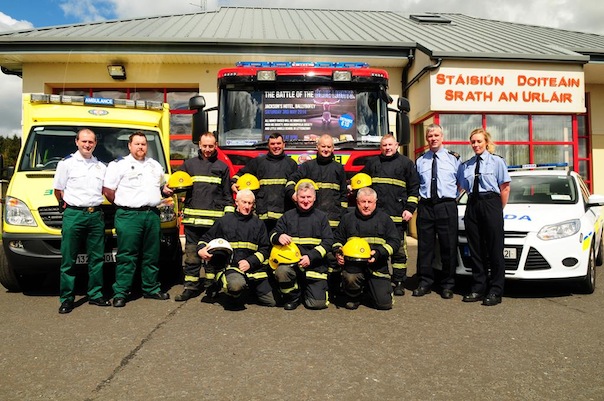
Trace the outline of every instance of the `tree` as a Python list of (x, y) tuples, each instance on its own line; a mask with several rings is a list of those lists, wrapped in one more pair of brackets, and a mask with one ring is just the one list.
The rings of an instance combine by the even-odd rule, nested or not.
[(21, 138), (15, 135), (11, 138), (0, 136), (0, 153), (2, 154), (4, 161), (4, 167), (15, 166), (21, 144)]

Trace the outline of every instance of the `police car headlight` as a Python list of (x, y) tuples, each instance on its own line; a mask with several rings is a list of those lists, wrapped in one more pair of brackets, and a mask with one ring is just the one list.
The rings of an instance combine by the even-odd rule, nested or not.
[(16, 198), (10, 197), (6, 197), (5, 214), (5, 220), (7, 224), (15, 225), (20, 226), (27, 226), (36, 227), (37, 225), (32, 214), (29, 209), (25, 203)]
[(550, 240), (559, 239), (571, 236), (579, 232), (581, 225), (579, 219), (575, 219), (553, 225), (549, 225), (545, 226), (541, 229), (537, 235), (537, 237), (543, 240)]

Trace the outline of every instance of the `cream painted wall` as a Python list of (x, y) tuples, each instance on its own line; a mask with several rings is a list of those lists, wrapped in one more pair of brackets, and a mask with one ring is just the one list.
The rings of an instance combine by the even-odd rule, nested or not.
[(604, 194), (604, 114), (597, 111), (604, 110), (604, 85), (587, 85), (585, 90), (589, 93), (590, 123), (591, 131), (592, 161), (593, 183), (593, 193)]

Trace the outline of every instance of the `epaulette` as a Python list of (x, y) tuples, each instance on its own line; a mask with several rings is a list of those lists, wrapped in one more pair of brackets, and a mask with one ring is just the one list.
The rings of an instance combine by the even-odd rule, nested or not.
[(449, 150), (448, 149), (448, 153), (452, 155), (457, 159), (461, 158), (460, 157), (460, 155), (456, 152)]
[(113, 161), (118, 162), (124, 159), (124, 156), (121, 156), (117, 158)]
[(492, 154), (492, 156), (496, 156), (501, 158), (504, 159), (504, 157), (500, 155), (496, 154)]
[(428, 151), (425, 151), (423, 152), (417, 156), (416, 160), (424, 156), (427, 152)]
[(70, 154), (66, 156), (61, 160), (66, 160), (72, 157), (74, 155)]

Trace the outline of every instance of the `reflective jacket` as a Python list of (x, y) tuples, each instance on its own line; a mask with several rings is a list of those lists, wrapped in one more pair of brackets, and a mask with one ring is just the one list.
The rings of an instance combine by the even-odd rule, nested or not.
[(381, 155), (371, 158), (367, 162), (366, 166), (360, 171), (371, 176), (372, 180), (372, 187), (377, 193), (378, 197), (377, 206), (385, 211), (396, 224), (403, 224), (402, 214), (405, 209), (411, 213), (416, 210), (419, 199), (419, 177), (414, 164), (409, 158), (397, 152), (395, 155), (388, 157)]
[(200, 227), (209, 227), (213, 225), (215, 220), (223, 216), (225, 212), (230, 212), (234, 211), (233, 202), (230, 186), (230, 173), (227, 165), (223, 162), (217, 159), (217, 152), (207, 160), (202, 157), (201, 151), (199, 151), (198, 156), (194, 158), (186, 160), (182, 166), (181, 170), (187, 173), (192, 177), (193, 183), (192, 189), (187, 192), (184, 203), (182, 224)]
[(286, 200), (284, 190), (288, 177), (297, 170), (297, 163), (290, 157), (284, 154), (276, 156), (269, 153), (268, 154), (259, 156), (251, 160), (236, 174), (232, 177), (231, 182), (233, 185), (244, 173), (249, 173), (257, 177), (260, 183), (260, 188), (255, 192), (256, 200), (256, 212), (260, 219), (277, 219), (282, 216), (283, 212), (294, 207), (291, 197)]

